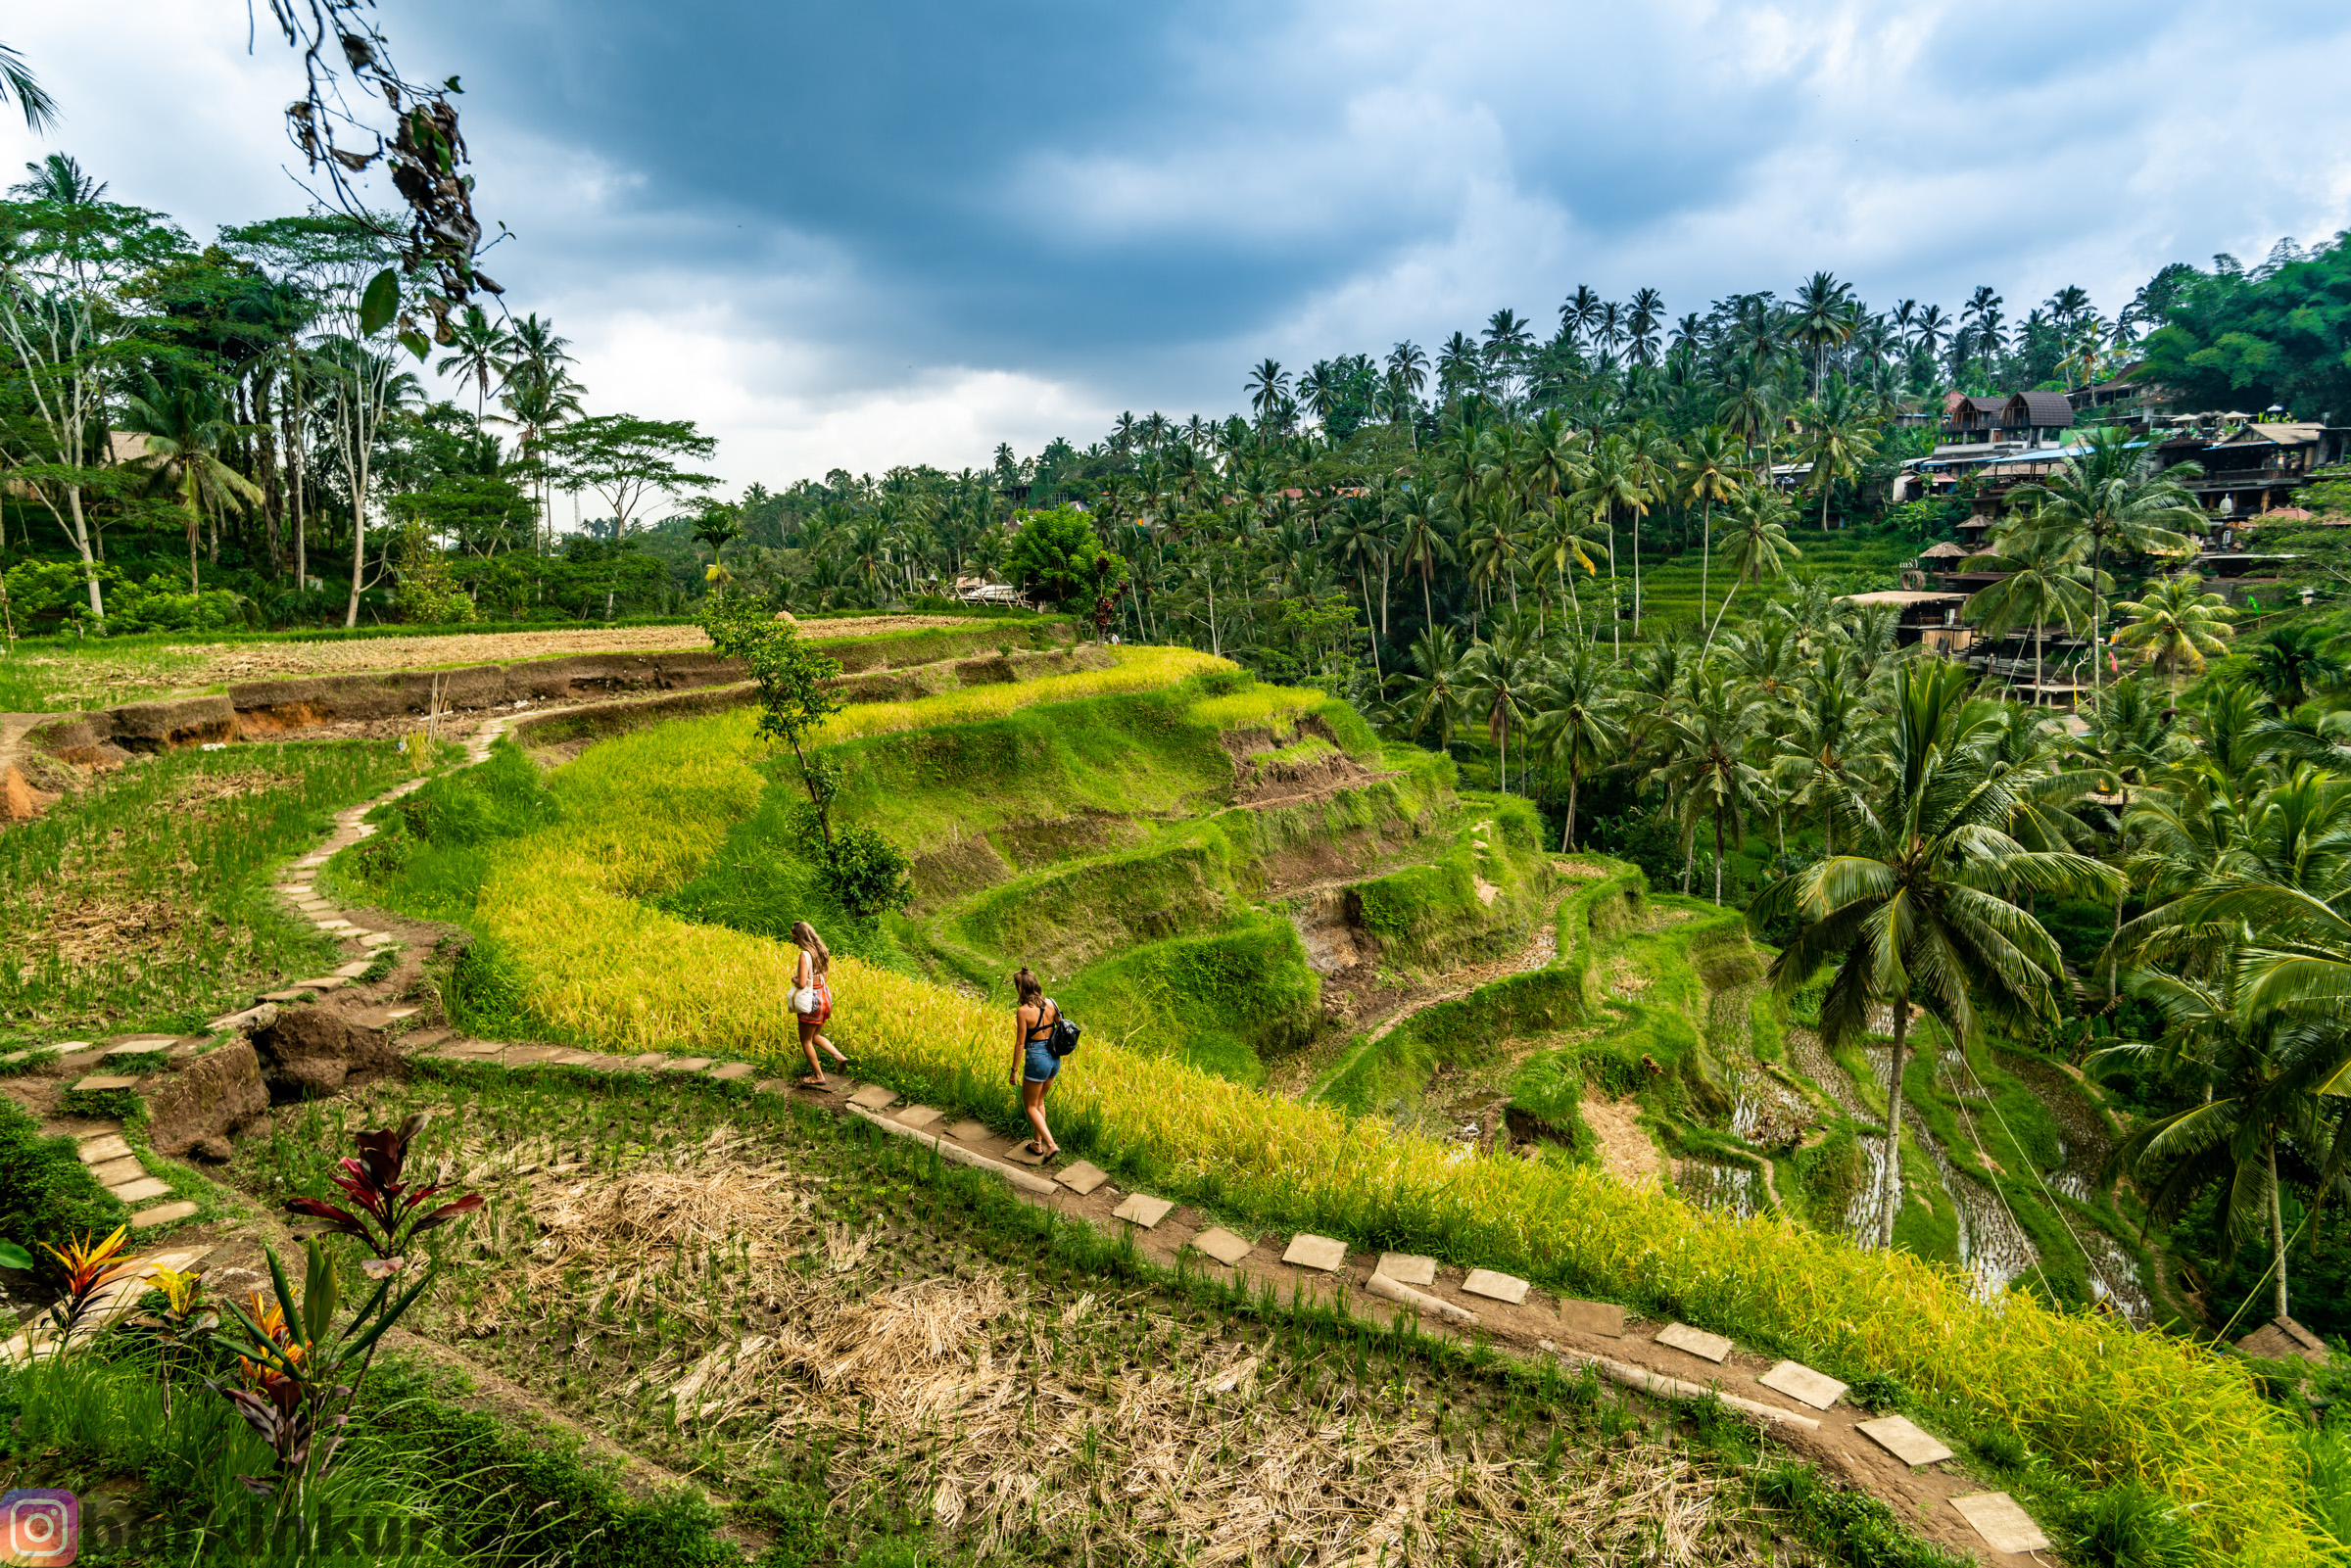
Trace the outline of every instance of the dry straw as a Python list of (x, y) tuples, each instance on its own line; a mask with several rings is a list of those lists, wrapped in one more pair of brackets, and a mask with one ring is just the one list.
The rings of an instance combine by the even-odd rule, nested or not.
[[(1769, 1216), (1739, 1220), (1618, 1184), (1598, 1171), (1522, 1161), (1459, 1161), (1450, 1147), (1320, 1108), (1272, 1098), (1179, 1064), (1090, 1041), (1056, 1090), (1063, 1119), (1105, 1129), (1120, 1153), (1171, 1190), (1216, 1197), (1271, 1224), (1294, 1224), (1382, 1245), (1415, 1244), (1458, 1259), (1781, 1338), (1843, 1373), (1888, 1370), (1975, 1429), (2009, 1425), (2087, 1486), (2137, 1480), (2179, 1499), (2208, 1554), (2243, 1563), (2317, 1562), (2326, 1539), (2311, 1515), (2299, 1454), (2243, 1370), (2189, 1343), (2015, 1296), (1981, 1306), (1954, 1272), (1904, 1254), (1868, 1252)], [(599, 745), (553, 778), (569, 806), (562, 824), (521, 842), (483, 889), (480, 922), (511, 945), (530, 976), (529, 1006), (552, 1022), (626, 1051), (676, 1049), (787, 1063), (795, 1033), (783, 1007), (792, 950), (761, 938), (677, 920), (638, 901), (695, 876), (761, 790), (748, 725), (725, 718), (670, 726)], [(1003, 1016), (985, 1003), (844, 957), (835, 962), (836, 1034), (906, 1091), (933, 1096), (1001, 1094)], [(970, 691), (902, 706), (962, 717)], [(1014, 698), (1054, 683), (988, 689)]]

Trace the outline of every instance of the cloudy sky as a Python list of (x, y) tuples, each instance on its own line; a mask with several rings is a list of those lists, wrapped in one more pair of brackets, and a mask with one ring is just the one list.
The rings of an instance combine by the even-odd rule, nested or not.
[[(461, 74), (482, 213), (514, 232), (487, 261), (515, 310), (550, 314), (577, 348), (593, 409), (696, 419), (723, 440), (718, 468), (737, 484), (916, 461), (983, 465), (1000, 440), (1032, 452), (1056, 434), (1097, 439), (1119, 411), (1222, 414), (1241, 408), (1245, 365), (1435, 341), (1507, 304), (1546, 327), (1578, 282), (1615, 298), (1655, 285), (1676, 314), (1737, 289), (1790, 289), (1813, 267), (1831, 268), (1879, 307), (1906, 297), (1954, 309), (1977, 283), (1997, 287), (2015, 317), (2060, 285), (2082, 283), (2110, 314), (2160, 264), (2327, 237), (2351, 220), (2351, 9), (2334, 0), (2147, 5), (2083, 0), (2019, 12), (1976, 3), (1785, 4), (1183, 0), (1153, 6), (688, 0), (380, 0), (383, 30), (411, 77)], [(47, 140), (0, 119), (0, 168), (60, 147), (125, 199), (170, 212), (193, 233), (301, 207), (277, 112), (299, 82), (293, 59), (264, 28), (250, 56), (245, 0), (62, 0), (0, 21), (66, 109)]]

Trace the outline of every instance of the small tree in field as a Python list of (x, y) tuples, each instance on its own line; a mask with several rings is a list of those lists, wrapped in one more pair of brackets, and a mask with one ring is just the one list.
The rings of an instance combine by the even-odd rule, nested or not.
[(1058, 609), (1111, 595), (1128, 577), (1126, 562), (1103, 545), (1090, 518), (1071, 507), (1026, 514), (1004, 560), (1008, 577), (1025, 592)]
[(773, 620), (750, 601), (721, 593), (705, 599), (699, 623), (722, 656), (744, 660), (759, 689), (761, 713), (757, 733), (791, 745), (808, 799), (798, 826), (804, 848), (821, 869), (828, 891), (854, 919), (869, 920), (886, 909), (903, 909), (911, 899), (910, 861), (879, 832), (865, 827), (836, 827), (829, 814), (840, 785), (840, 769), (812, 749), (814, 733), (842, 705), (828, 684), (841, 673), (838, 661), (800, 641), (793, 624)]

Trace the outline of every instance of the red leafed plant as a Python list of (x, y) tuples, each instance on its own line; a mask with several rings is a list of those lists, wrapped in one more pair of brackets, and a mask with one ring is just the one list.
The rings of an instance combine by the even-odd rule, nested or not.
[(340, 1173), (330, 1179), (353, 1201), (356, 1211), (307, 1196), (287, 1201), (290, 1212), (326, 1221), (320, 1235), (345, 1234), (362, 1243), (378, 1260), (404, 1258), (413, 1237), (480, 1209), (484, 1199), (474, 1193), (426, 1211), (426, 1206), (445, 1189), (437, 1183), (411, 1187), (403, 1179), (409, 1142), (430, 1117), (421, 1112), (409, 1117), (396, 1128), (361, 1132), (355, 1139), (360, 1155), (340, 1161)]
[[(315, 1199), (296, 1198), (286, 1205), (292, 1213), (326, 1221), (320, 1232), (306, 1239), (305, 1288), (297, 1295), (273, 1248), (264, 1248), (274, 1288), (274, 1303), (257, 1293), (250, 1310), (232, 1302), (217, 1341), (237, 1356), (238, 1378), (210, 1380), (273, 1450), (271, 1473), (238, 1479), (287, 1509), (333, 1463), (351, 1417), (351, 1407), (381, 1339), (438, 1280), (438, 1264), (406, 1251), (417, 1235), (474, 1212), (484, 1201), (476, 1194), (434, 1206), (440, 1185), (409, 1186), (403, 1176), (409, 1144), (428, 1118), (417, 1114), (395, 1128), (358, 1134), (359, 1156), (343, 1160), (333, 1181), (351, 1200), (357, 1212)], [(347, 1235), (369, 1250), (359, 1270), (372, 1286), (347, 1321), (337, 1322), (346, 1305), (332, 1259), (321, 1237)]]

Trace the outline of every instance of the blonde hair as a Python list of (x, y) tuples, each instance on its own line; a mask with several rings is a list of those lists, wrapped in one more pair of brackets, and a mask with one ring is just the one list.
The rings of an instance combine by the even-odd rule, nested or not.
[(791, 931), (791, 936), (795, 945), (812, 955), (814, 973), (821, 975), (829, 971), (830, 951), (811, 925), (804, 921), (794, 922)]

